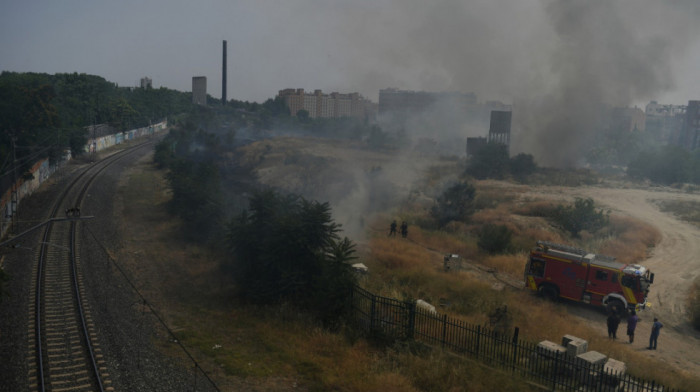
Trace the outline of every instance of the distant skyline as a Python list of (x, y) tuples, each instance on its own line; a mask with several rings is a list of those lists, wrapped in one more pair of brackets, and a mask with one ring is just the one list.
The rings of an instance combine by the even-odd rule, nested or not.
[(614, 105), (643, 105), (652, 100), (675, 105), (700, 98), (700, 1), (690, 0), (588, 0), (584, 1), (556, 0), (440, 0), (429, 2), (414, 0), (335, 0), (165, 1), (43, 0), (21, 1), (0, 0), (0, 71), (55, 73), (76, 72), (98, 75), (121, 86), (138, 86), (141, 77), (151, 77), (154, 89), (162, 86), (191, 92), (192, 76), (207, 76), (209, 95), (221, 98), (222, 40), (228, 41), (228, 99), (263, 102), (285, 88), (321, 89), (325, 92), (357, 92), (376, 102), (379, 90), (390, 87), (413, 90), (474, 92), (480, 101), (499, 100), (511, 104), (519, 99), (558, 100), (589, 89), (582, 96)]

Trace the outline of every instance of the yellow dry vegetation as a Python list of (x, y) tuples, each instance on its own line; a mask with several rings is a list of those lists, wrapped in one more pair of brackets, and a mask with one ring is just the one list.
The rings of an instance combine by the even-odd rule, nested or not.
[[(178, 221), (166, 214), (162, 188), (154, 188), (153, 184), (162, 184), (163, 173), (143, 167), (122, 192), (142, 195), (152, 191), (159, 195), (126, 208), (124, 218), (130, 222), (145, 218), (150, 222), (129, 225), (130, 233), (139, 241), (125, 244), (124, 254), (130, 254), (130, 247), (138, 249), (145, 243), (158, 243), (145, 265), (135, 260), (130, 265), (149, 289), (165, 318), (174, 325), (179, 340), (193, 351), (201, 366), (211, 374), (223, 390), (382, 391), (460, 391), (535, 390), (522, 380), (440, 350), (418, 350), (409, 344), (378, 348), (357, 335), (349, 328), (339, 331), (321, 330), (314, 321), (287, 304), (271, 307), (260, 307), (238, 302), (230, 287), (221, 278), (216, 259), (221, 256), (201, 248), (183, 245), (177, 233)], [(659, 238), (659, 233), (649, 226), (629, 218), (613, 215), (610, 229), (599, 235), (585, 234), (585, 238), (575, 241), (548, 224), (542, 212), (554, 208), (550, 201), (520, 199), (517, 186), (492, 189), (490, 183), (483, 183), (486, 190), (480, 209), (469, 222), (452, 224), (440, 231), (420, 223), (430, 221), (424, 204), (413, 202), (368, 218), (368, 241), (359, 244), (359, 261), (369, 266), (370, 272), (362, 281), (362, 285), (376, 294), (403, 300), (423, 299), (440, 306), (439, 311), (470, 323), (484, 325), (489, 312), (506, 304), (514, 326), (519, 326), (521, 339), (559, 341), (564, 334), (577, 335), (589, 341), (590, 348), (627, 362), (630, 373), (690, 391), (698, 379), (620, 345), (611, 346), (607, 338), (596, 329), (569, 314), (569, 305), (550, 303), (521, 288), (499, 284), (498, 276), (521, 282), (528, 249), (538, 240), (568, 243), (575, 246), (594, 245), (597, 251), (630, 261), (640, 260)], [(475, 231), (485, 223), (505, 224), (513, 233), (514, 253), (486, 255), (477, 248)], [(393, 215), (410, 222), (408, 238), (388, 237), (386, 231)], [(251, 162), (266, 162), (274, 154), (285, 155), (261, 142), (245, 158)], [(469, 267), (446, 272), (443, 267), (443, 255), (457, 253)], [(432, 170), (439, 175), (453, 174), (449, 167), (443, 166)], [(149, 223), (160, 222), (159, 230), (149, 230)], [(482, 192), (477, 181), (477, 193)]]

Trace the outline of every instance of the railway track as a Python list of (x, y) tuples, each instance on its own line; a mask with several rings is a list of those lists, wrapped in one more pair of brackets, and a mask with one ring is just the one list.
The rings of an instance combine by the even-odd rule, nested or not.
[[(144, 148), (152, 147), (152, 142), (148, 141), (115, 153), (83, 169), (62, 192), (51, 209), (49, 220), (54, 220), (47, 224), (41, 237), (36, 259), (33, 269), (32, 288), (29, 304), (28, 346), (29, 390), (36, 391), (113, 391), (108, 371), (103, 360), (94, 325), (91, 319), (89, 303), (83, 288), (83, 277), (79, 255), (80, 240), (76, 234), (80, 218), (80, 207), (93, 181), (108, 167)], [(66, 221), (56, 221), (57, 218), (66, 218)]]

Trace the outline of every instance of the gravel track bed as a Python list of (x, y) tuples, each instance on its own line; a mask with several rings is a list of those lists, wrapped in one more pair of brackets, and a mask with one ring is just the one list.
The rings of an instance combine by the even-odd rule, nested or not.
[[(29, 297), (31, 288), (32, 268), (36, 261), (38, 248), (36, 244), (40, 241), (41, 230), (36, 230), (14, 242), (8, 247), (0, 249), (0, 257), (4, 257), (3, 268), (10, 278), (4, 285), (8, 296), (3, 297), (0, 307), (0, 351), (2, 355), (0, 362), (0, 391), (14, 391), (27, 390), (29, 385), (27, 359), (31, 355), (28, 351), (28, 324), (34, 320), (29, 320)], [(39, 189), (20, 203), (18, 213), (18, 223), (15, 233), (21, 233), (35, 225), (46, 220), (52, 206), (60, 191), (70, 181), (77, 170), (85, 165), (77, 162), (73, 162), (66, 165)]]
[[(164, 355), (162, 351), (177, 354), (176, 345), (149, 311), (110, 258), (119, 253), (122, 241), (114, 217), (120, 213), (114, 210), (114, 200), (121, 175), (131, 164), (153, 150), (148, 148), (111, 166), (94, 182), (81, 209), (82, 216), (94, 215), (95, 219), (83, 221), (79, 224), (80, 237), (79, 249), (89, 310), (97, 332), (101, 353), (105, 360), (111, 384), (104, 385), (118, 391), (191, 391), (197, 381), (197, 390), (207, 390), (201, 383), (201, 376), (193, 373), (194, 363)], [(0, 391), (28, 390), (27, 350), (28, 302), (32, 266), (35, 261), (35, 247), (40, 229), (20, 241), (20, 247), (2, 249), (0, 255), (5, 255), (4, 268), (11, 278), (6, 287), (11, 296), (4, 298), (0, 307), (0, 350), (3, 354), (0, 363)], [(43, 220), (59, 192), (84, 164), (69, 163), (40, 189), (20, 204), (19, 216), (23, 222), (16, 232), (20, 232)]]

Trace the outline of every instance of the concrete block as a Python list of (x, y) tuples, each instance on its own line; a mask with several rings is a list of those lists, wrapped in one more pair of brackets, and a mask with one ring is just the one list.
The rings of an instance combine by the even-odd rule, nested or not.
[(596, 351), (588, 351), (584, 353), (577, 356), (578, 361), (577, 362), (581, 365), (585, 366), (586, 365), (590, 366), (599, 365), (605, 365), (607, 358), (607, 356), (603, 354)]
[(624, 362), (613, 359), (608, 359), (603, 368), (600, 390), (602, 392), (617, 392), (621, 390), (621, 381), (626, 372), (626, 365)]
[(612, 375), (621, 376), (619, 377), (626, 375), (626, 363), (621, 361), (609, 358), (605, 364), (603, 368), (604, 372)]
[[(539, 342), (530, 364), (539, 371), (543, 371), (545, 369), (552, 369), (552, 362), (557, 362), (558, 365), (560, 361), (567, 359), (566, 354), (566, 348), (556, 343), (546, 340)], [(558, 372), (560, 373), (564, 371), (564, 366), (557, 366)]]
[(539, 342), (537, 349), (538, 354), (554, 358), (557, 354), (562, 355), (566, 355), (566, 348), (556, 343), (546, 340)]
[(586, 340), (576, 337), (572, 335), (564, 335), (562, 342), (562, 346), (567, 347), (567, 356), (574, 358), (588, 351), (588, 343)]
[(589, 351), (579, 355), (576, 358), (577, 371), (580, 381), (585, 384), (595, 385), (600, 376), (601, 376), (600, 369), (606, 362), (607, 356), (596, 351)]

